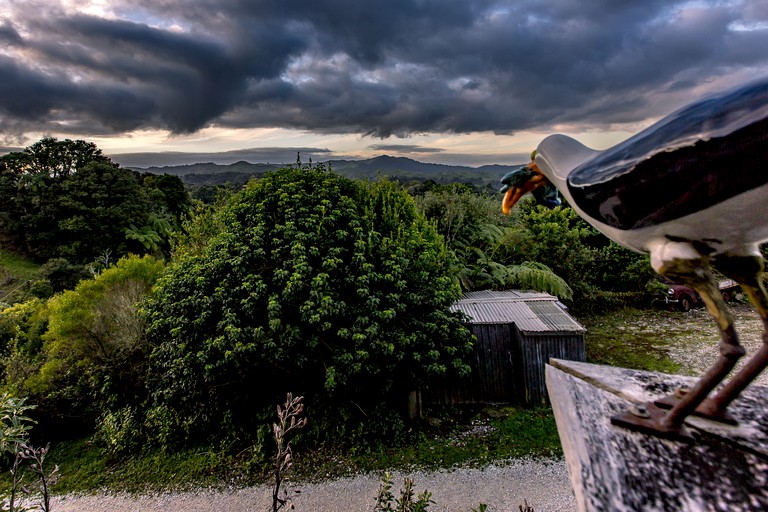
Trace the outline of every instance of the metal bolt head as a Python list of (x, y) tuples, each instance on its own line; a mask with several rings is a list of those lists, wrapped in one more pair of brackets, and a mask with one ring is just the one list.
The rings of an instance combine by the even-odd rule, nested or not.
[(649, 419), (651, 416), (646, 406), (642, 404), (638, 404), (633, 406), (630, 410), (630, 413), (635, 416), (642, 419)]

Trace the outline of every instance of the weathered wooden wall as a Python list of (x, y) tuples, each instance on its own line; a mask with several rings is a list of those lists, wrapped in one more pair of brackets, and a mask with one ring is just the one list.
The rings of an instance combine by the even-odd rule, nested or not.
[(515, 386), (513, 358), (514, 346), (512, 337), (515, 335), (512, 324), (475, 324), (470, 327), (477, 338), (471, 359), (472, 375), (466, 379), (437, 379), (430, 383), (429, 389), (423, 393), (425, 401), (435, 404), (471, 404), (494, 403), (510, 403), (516, 400), (517, 390)]
[(667, 375), (567, 361), (553, 360), (546, 373), (550, 396), (579, 512), (682, 511), (717, 511), (740, 512), (768, 510), (768, 387), (751, 386), (729, 408), (739, 422), (737, 427), (692, 417), (686, 420), (686, 426), (693, 437), (693, 443), (673, 441), (631, 431), (611, 424), (610, 417), (627, 410), (633, 405), (661, 398), (681, 385), (691, 385), (696, 378)]
[(529, 407), (534, 407), (548, 403), (545, 375), (545, 368), (551, 358), (579, 361), (585, 361), (585, 347), (583, 334), (567, 333), (528, 333), (524, 334), (518, 332), (515, 338), (515, 349), (516, 387), (518, 391), (517, 401)]
[(545, 366), (551, 358), (570, 359), (581, 361), (585, 359), (583, 333), (549, 333), (523, 334), (512, 323), (502, 324), (473, 324), (471, 328), (477, 339), (472, 360), (473, 372), (471, 378), (461, 381), (454, 379), (433, 381), (422, 396), (426, 402), (436, 404), (462, 404), (511, 403), (534, 407), (548, 402), (545, 379)]

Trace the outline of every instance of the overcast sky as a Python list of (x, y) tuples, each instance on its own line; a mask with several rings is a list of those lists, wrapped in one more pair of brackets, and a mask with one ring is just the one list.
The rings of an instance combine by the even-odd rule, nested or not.
[(768, 0), (729, 1), (607, 0), (0, 0), (0, 148), (28, 146), (46, 135), (92, 141), (122, 165), (138, 165), (126, 153), (139, 153), (143, 164), (189, 163), (193, 161), (294, 161), (297, 150), (314, 159), (373, 156), (384, 153), (444, 163), (520, 163), (544, 135), (562, 131), (596, 148), (608, 147), (695, 98), (768, 75)]

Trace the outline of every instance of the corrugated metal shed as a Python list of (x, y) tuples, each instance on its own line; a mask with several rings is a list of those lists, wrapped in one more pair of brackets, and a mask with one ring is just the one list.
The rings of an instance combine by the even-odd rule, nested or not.
[(463, 298), (451, 306), (452, 311), (461, 311), (471, 318), (472, 324), (505, 324), (514, 323), (522, 333), (573, 333), (584, 332), (584, 328), (560, 306), (557, 297), (545, 293), (512, 291), (479, 291), (466, 293)]
[(466, 293), (463, 298), (452, 305), (451, 310), (464, 312), (469, 318), (470, 327), (476, 338), (472, 363), (473, 371), (470, 379), (462, 382), (455, 381), (435, 382), (430, 387), (428, 400), (437, 403), (518, 403), (530, 406), (540, 405), (547, 402), (544, 368), (551, 358), (585, 361), (584, 327), (571, 317), (555, 296), (544, 293), (513, 291), (479, 291)]

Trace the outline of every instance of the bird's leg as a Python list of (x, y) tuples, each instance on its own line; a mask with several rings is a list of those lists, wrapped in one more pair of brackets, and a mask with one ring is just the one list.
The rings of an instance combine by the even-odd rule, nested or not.
[[(612, 423), (633, 429), (673, 438), (685, 437), (683, 429), (683, 422), (727, 375), (733, 368), (740, 357), (744, 355), (744, 350), (739, 343), (738, 337), (733, 326), (732, 318), (722, 298), (706, 257), (660, 258), (652, 252), (651, 257), (654, 268), (662, 275), (693, 288), (702, 298), (710, 314), (716, 322), (721, 335), (720, 356), (715, 364), (684, 394), (675, 399), (671, 408), (666, 414), (660, 414), (657, 405), (647, 403), (640, 418), (632, 418), (630, 413), (612, 418)], [(692, 254), (686, 249), (682, 252), (687, 256)]]
[(706, 399), (710, 392), (725, 378), (745, 352), (739, 341), (733, 323), (732, 317), (723, 299), (706, 258), (702, 258), (697, 261), (685, 260), (676, 260), (662, 268), (662, 275), (692, 287), (701, 296), (711, 317), (715, 320), (721, 335), (721, 341), (719, 346), (720, 356), (714, 365), (700, 378), (698, 382), (677, 401), (664, 418), (664, 423), (670, 426), (681, 425), (685, 418), (696, 410), (697, 406)]
[(739, 283), (763, 321), (764, 329), (762, 346), (733, 377), (720, 388), (716, 394), (702, 403), (697, 410), (697, 414), (714, 419), (730, 419), (725, 410), (728, 406), (768, 365), (768, 295), (763, 285), (760, 277), (764, 269), (764, 260), (756, 246), (752, 254), (743, 256), (725, 255), (715, 259), (714, 264), (723, 274)]

